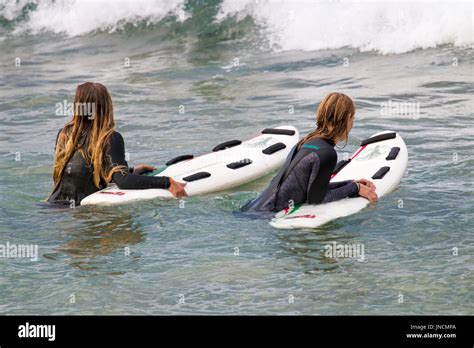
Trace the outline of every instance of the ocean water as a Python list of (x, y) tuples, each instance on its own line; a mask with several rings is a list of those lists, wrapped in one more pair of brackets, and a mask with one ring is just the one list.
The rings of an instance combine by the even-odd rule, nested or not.
[[(473, 2), (404, 2), (218, 1), (7, 1), (0, 3), (0, 244), (38, 244), (38, 260), (0, 258), (0, 314), (8, 314), (380, 314), (474, 314), (474, 240), (472, 224), (474, 214)], [(222, 141), (251, 138), (264, 128), (291, 123), (304, 134), (315, 127), (314, 112), (323, 95), (336, 90), (352, 96), (357, 106), (355, 124), (346, 147), (337, 150), (341, 157), (356, 150), (361, 139), (388, 128), (401, 133), (409, 148), (409, 168), (398, 189), (361, 213), (334, 221), (316, 230), (275, 230), (264, 220), (247, 219), (235, 212), (266, 186), (272, 175), (234, 190), (184, 200), (157, 200), (115, 207), (84, 207), (53, 209), (37, 204), (51, 192), (54, 138), (70, 116), (56, 115), (57, 103), (71, 102), (77, 85), (87, 80), (104, 83), (113, 97), (117, 127), (124, 137), (131, 164), (148, 163), (159, 166), (171, 158), (184, 153), (203, 154)], [(325, 257), (325, 246), (332, 243), (364, 245), (365, 260)]]

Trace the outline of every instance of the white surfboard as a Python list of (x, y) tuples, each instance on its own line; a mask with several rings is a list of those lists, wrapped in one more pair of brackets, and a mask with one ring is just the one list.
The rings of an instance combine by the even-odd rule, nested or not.
[[(408, 154), (406, 145), (399, 134), (389, 131), (385, 131), (373, 135), (372, 137), (363, 141), (359, 149), (350, 157), (350, 161), (339, 171), (332, 174), (331, 182), (360, 179), (364, 178), (373, 181), (376, 186), (376, 192), (379, 198), (383, 197), (394, 190), (399, 184), (406, 170), (408, 161)], [(316, 228), (333, 220), (357, 213), (366, 207), (370, 203), (367, 199), (360, 197), (355, 198), (348, 198), (334, 202), (316, 205), (296, 205), (292, 209), (287, 208), (277, 213), (269, 224), (275, 228), (283, 229)], [(375, 141), (382, 138), (388, 139)]]
[[(185, 189), (189, 196), (199, 195), (233, 188), (260, 178), (281, 167), (284, 163), (291, 149), (299, 141), (299, 134), (297, 128), (290, 126), (280, 126), (280, 127), (264, 129), (259, 136), (244, 142), (233, 140), (217, 145), (212, 152), (198, 157), (190, 155), (180, 156), (167, 162), (167, 167), (152, 173), (156, 176), (168, 176), (179, 182), (187, 182)], [(107, 188), (88, 196), (81, 201), (81, 205), (109, 205), (126, 203), (134, 201), (151, 199), (159, 197), (173, 197), (168, 190), (160, 189), (128, 190), (118, 188), (115, 184), (111, 184)]]

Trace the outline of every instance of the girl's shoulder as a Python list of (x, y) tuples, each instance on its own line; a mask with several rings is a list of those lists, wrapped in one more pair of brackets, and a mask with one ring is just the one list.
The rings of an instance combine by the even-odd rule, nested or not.
[(110, 137), (110, 141), (114, 141), (114, 142), (116, 141), (123, 142), (123, 138), (121, 134), (117, 131), (114, 130), (111, 134)]
[(110, 148), (115, 149), (124, 149), (125, 147), (124, 140), (122, 136), (119, 132), (115, 131), (113, 131), (110, 136), (108, 142)]

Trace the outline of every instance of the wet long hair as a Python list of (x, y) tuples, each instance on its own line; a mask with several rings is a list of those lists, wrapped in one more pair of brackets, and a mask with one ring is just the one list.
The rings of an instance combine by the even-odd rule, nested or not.
[(355, 114), (356, 108), (351, 98), (344, 94), (340, 93), (330, 93), (322, 100), (318, 108), (316, 115), (317, 128), (305, 136), (298, 144), (298, 149), (306, 142), (314, 138), (321, 138), (336, 142), (336, 140), (345, 139), (347, 142), (348, 136), (348, 123)]
[(112, 175), (116, 172), (126, 170), (121, 166), (116, 166), (111, 168), (105, 155), (111, 134), (115, 131), (115, 125), (112, 100), (105, 86), (99, 83), (86, 82), (77, 87), (74, 100), (74, 111), (72, 119), (63, 128), (58, 137), (55, 153), (55, 160), (53, 170), (53, 180), (56, 188), (61, 179), (66, 165), (76, 151), (79, 151), (88, 164), (92, 166), (93, 172), (93, 180), (95, 187), (100, 188), (101, 180), (107, 184), (112, 180)]

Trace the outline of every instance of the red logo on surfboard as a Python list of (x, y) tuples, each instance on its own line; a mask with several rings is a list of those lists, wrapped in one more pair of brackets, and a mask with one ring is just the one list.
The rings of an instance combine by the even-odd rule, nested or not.
[(286, 219), (305, 218), (310, 218), (312, 219), (316, 217), (316, 215), (312, 214), (304, 214), (306, 215), (302, 215), (294, 216), (286, 217)]
[(120, 196), (125, 194), (125, 192), (120, 192), (121, 191), (117, 192), (100, 192), (100, 194), (105, 194), (114, 195), (118, 195)]

